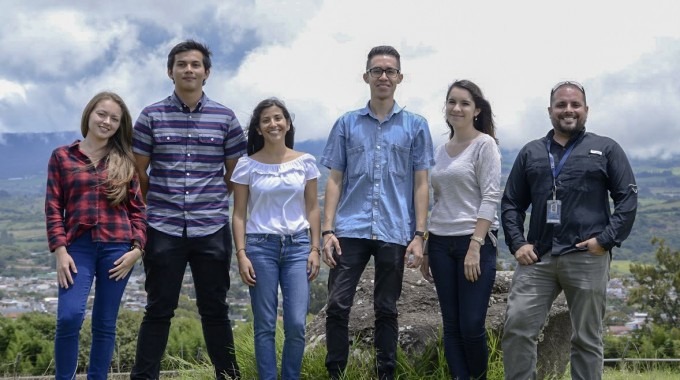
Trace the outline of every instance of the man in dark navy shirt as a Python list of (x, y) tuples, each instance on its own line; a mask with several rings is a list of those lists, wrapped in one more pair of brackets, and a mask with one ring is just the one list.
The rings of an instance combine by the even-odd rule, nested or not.
[[(601, 379), (603, 364), (602, 333), (611, 250), (629, 236), (635, 219), (637, 204), (637, 186), (628, 160), (622, 148), (612, 139), (584, 131), (588, 110), (584, 88), (576, 82), (559, 82), (551, 91), (549, 113), (553, 128), (545, 137), (528, 143), (519, 153), (509, 176), (501, 204), (501, 216), (506, 242), (517, 262), (509, 299), (502, 343), (506, 379), (536, 379), (536, 348), (537, 338), (552, 304), (559, 293), (564, 291), (569, 307), (572, 324), (571, 375), (573, 379)], [(524, 236), (524, 222), (529, 205), (531, 209), (528, 235)], [(610, 211), (609, 196), (613, 200), (614, 212)]]

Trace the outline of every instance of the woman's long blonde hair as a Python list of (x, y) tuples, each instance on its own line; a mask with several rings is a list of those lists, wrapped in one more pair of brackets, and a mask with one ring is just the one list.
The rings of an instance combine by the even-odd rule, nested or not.
[(83, 137), (86, 137), (89, 130), (89, 119), (90, 115), (94, 110), (98, 103), (104, 100), (111, 100), (115, 102), (120, 106), (122, 113), (119, 128), (113, 136), (108, 139), (107, 148), (108, 152), (105, 157), (107, 170), (107, 178), (104, 184), (107, 188), (106, 193), (111, 205), (116, 206), (126, 201), (131, 183), (135, 173), (135, 161), (132, 149), (132, 119), (129, 111), (126, 105), (120, 96), (112, 92), (105, 91), (99, 93), (92, 98), (86, 106), (83, 112), (81, 122), (81, 132)]

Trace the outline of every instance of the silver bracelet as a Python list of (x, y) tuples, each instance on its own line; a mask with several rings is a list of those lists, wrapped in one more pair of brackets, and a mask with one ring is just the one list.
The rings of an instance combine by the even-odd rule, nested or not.
[(485, 243), (485, 239), (472, 235), (470, 238), (470, 240), (474, 241), (480, 244), (480, 246), (483, 246)]

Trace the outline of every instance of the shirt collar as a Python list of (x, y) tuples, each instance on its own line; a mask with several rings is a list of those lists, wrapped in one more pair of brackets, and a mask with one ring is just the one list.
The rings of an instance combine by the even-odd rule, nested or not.
[(69, 148), (67, 149), (71, 150), (75, 149), (80, 145), (81, 141), (82, 140), (77, 139), (67, 147)]
[[(573, 136), (569, 139), (564, 147), (565, 148), (573, 144), (577, 141), (584, 135), (586, 131), (585, 126), (584, 129), (579, 132), (578, 134)], [(553, 142), (557, 143), (554, 139), (554, 129), (552, 129), (547, 133), (546, 138), (552, 140)]]
[[(184, 112), (186, 109), (186, 112), (191, 112), (188, 110), (188, 106), (185, 105), (175, 92), (173, 92), (173, 93), (170, 97), (170, 99), (171, 103)], [(198, 103), (196, 109), (192, 112), (198, 112), (202, 111), (203, 105), (205, 105), (208, 100), (208, 99), (204, 92), (203, 91), (201, 98)]]
[[(385, 121), (389, 120), (394, 114), (397, 114), (401, 112), (405, 107), (400, 107), (396, 101), (395, 99), (393, 107), (391, 111), (387, 116), (385, 119)], [(365, 106), (365, 107), (359, 110), (359, 114), (365, 116), (370, 116), (377, 119), (373, 113), (371, 112), (370, 105), (370, 101), (368, 101)]]
[(76, 139), (73, 143), (71, 143), (68, 147), (69, 154), (75, 155), (77, 157), (81, 160), (86, 162), (88, 162), (84, 160), (88, 157), (79, 149), (79, 147), (82, 142), (80, 139)]

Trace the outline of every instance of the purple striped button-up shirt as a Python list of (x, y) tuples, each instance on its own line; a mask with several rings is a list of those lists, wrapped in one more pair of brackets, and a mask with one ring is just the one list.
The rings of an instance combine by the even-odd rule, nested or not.
[(228, 201), (227, 188), (224, 180), (225, 160), (238, 158), (246, 154), (246, 137), (233, 111), (225, 106), (211, 100), (204, 94), (193, 112), (174, 94), (161, 101), (144, 108), (134, 126), (133, 139), (133, 153), (150, 157), (149, 186), (147, 197), (148, 224), (153, 228), (173, 236), (182, 236), (185, 225), (188, 238), (211, 235), (228, 223)]

